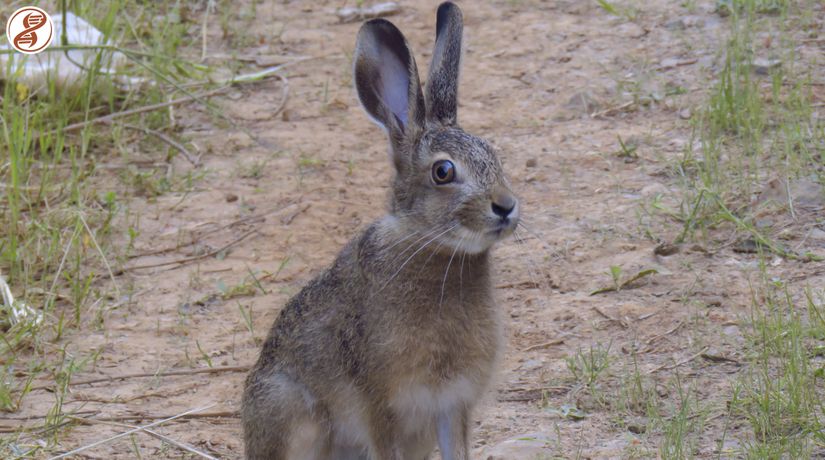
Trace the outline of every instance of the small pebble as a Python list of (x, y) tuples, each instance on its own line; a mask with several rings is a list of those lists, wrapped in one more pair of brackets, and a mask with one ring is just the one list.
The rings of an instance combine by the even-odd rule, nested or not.
[(755, 73), (759, 75), (768, 75), (773, 70), (781, 66), (781, 61), (777, 59), (770, 59), (758, 58), (753, 61), (752, 68)]
[(654, 249), (654, 254), (662, 256), (669, 256), (678, 253), (680, 250), (680, 245), (676, 244), (663, 243), (659, 245)]
[(235, 202), (237, 201), (239, 197), (235, 194), (231, 193), (229, 193), (225, 195), (225, 198), (226, 202), (230, 203)]
[(627, 428), (631, 433), (638, 434), (642, 434), (646, 432), (646, 425), (643, 423), (630, 423), (632, 424), (628, 424)]
[(683, 18), (676, 18), (665, 23), (665, 28), (669, 30), (684, 30), (687, 26)]
[(537, 160), (534, 158), (529, 158), (526, 162), (526, 167), (528, 168), (532, 168), (537, 166)]

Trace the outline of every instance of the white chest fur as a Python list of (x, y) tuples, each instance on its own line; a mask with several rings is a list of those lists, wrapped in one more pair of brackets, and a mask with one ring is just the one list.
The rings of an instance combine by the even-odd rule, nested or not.
[(448, 414), (463, 406), (470, 407), (477, 401), (487, 382), (480, 382), (465, 376), (459, 376), (438, 385), (434, 385), (413, 381), (400, 387), (390, 400), (390, 406), (395, 413), (402, 426), (407, 433), (418, 432), (432, 426), (436, 418), (441, 414)]

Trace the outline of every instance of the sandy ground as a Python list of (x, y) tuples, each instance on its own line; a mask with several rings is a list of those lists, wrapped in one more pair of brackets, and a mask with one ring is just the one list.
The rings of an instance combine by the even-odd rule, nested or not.
[[(498, 381), (476, 413), (473, 458), (486, 458), (485, 449), (507, 439), (530, 433), (546, 435), (546, 456), (594, 458), (656, 457), (662, 431), (627, 429), (641, 415), (608, 409), (590, 401), (571, 379), (564, 357), (600, 343), (616, 356), (605, 387), (608, 399), (616, 399), (635, 349), (639, 369), (654, 385), (665, 411), (679, 402), (673, 384), (676, 373), (713, 412), (696, 439), (694, 454), (703, 459), (712, 455), (725, 420), (724, 401), (738, 367), (734, 362), (712, 362), (695, 356), (705, 348), (736, 361), (742, 350), (741, 318), (750, 310), (748, 280), (757, 276), (757, 255), (735, 252), (728, 246), (685, 245), (676, 255), (655, 256), (656, 238), (671, 242), (682, 228), (678, 223), (645, 215), (639, 204), (663, 193), (668, 204), (679, 194), (669, 168), (690, 141), (690, 111), (703, 102), (727, 24), (703, 1), (692, 14), (671, 0), (648, 0), (636, 22), (608, 15), (592, 1), (525, 1), (464, 2), (466, 50), (461, 83), (459, 118), (465, 130), (490, 138), (498, 147), (532, 233), (523, 233), (523, 245), (510, 239), (495, 250), (497, 294), (507, 319), (508, 344)], [(122, 291), (133, 291), (131, 301), (106, 312), (104, 326), (69, 338), (70, 350), (78, 354), (102, 350), (95, 364), (74, 375), (74, 381), (103, 376), (199, 368), (211, 366), (249, 366), (257, 357), (258, 345), (285, 301), (328, 264), (348, 239), (383, 212), (391, 172), (384, 135), (363, 115), (351, 85), (350, 60), (359, 23), (339, 24), (333, 13), (341, 2), (278, 2), (258, 4), (256, 18), (235, 19), (254, 45), (233, 49), (217, 38), (210, 43), (210, 63), (219, 64), (228, 56), (315, 56), (288, 68), (288, 100), (282, 113), (272, 116), (282, 98), (284, 81), (275, 78), (237, 88), (213, 99), (238, 125), (230, 126), (193, 104), (175, 109), (182, 136), (201, 148), (205, 176), (190, 193), (168, 193), (154, 199), (137, 197), (129, 204), (128, 222), (140, 222), (134, 255), (124, 267), (167, 262), (231, 246), (217, 255), (184, 264), (132, 270), (117, 278)], [(240, 458), (242, 449), (237, 411), (245, 372), (224, 372), (120, 380), (72, 387), (63, 410), (94, 411), (107, 416), (146, 414), (142, 423), (202, 406), (213, 416), (166, 424), (157, 431), (222, 458)], [(424, 74), (432, 52), (436, 0), (405, 4), (403, 12), (391, 18), (406, 34)], [(144, 434), (87, 450), (82, 458), (136, 458), (177, 458), (185, 454)], [(636, 284), (634, 289), (591, 296), (593, 290), (610, 284), (609, 266), (621, 266), (626, 276), (651, 267), (660, 272)], [(93, 442), (123, 429), (106, 425), (77, 426), (62, 435), (60, 444), (65, 450)], [(769, 272), (788, 279), (800, 275), (812, 285), (823, 282), (823, 274), (805, 278), (813, 266), (781, 259)], [(43, 414), (55, 403), (52, 393), (37, 391), (27, 397), (19, 415)], [(630, 162), (617, 156), (617, 135), (638, 145), (638, 158)], [(260, 280), (261, 289), (221, 296), (250, 280), (250, 272)], [(576, 405), (586, 416), (580, 420), (560, 413), (567, 405)], [(629, 102), (652, 94), (661, 100), (648, 106)], [(806, 248), (825, 253), (824, 241), (808, 240)], [(251, 311), (253, 334), (247, 328), (240, 309)], [(193, 168), (183, 160), (175, 159), (177, 172)], [(668, 88), (685, 88), (683, 94), (668, 95)], [(216, 24), (209, 36), (221, 35)]]

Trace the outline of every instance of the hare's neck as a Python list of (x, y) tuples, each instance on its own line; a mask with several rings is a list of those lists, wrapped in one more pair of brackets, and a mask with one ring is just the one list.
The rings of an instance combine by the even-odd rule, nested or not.
[(441, 297), (441, 292), (451, 292), (455, 290), (472, 290), (480, 293), (490, 291), (490, 265), (488, 251), (472, 254), (437, 243), (438, 239), (430, 235), (400, 231), (393, 221), (385, 220), (377, 223), (368, 230), (361, 245), (362, 257), (362, 269), (369, 271), (370, 278), (390, 291), (400, 292), (409, 291), (437, 293)]

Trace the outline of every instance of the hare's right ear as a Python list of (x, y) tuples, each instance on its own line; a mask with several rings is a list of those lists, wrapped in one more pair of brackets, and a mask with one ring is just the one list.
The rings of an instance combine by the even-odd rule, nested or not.
[(426, 93), (427, 121), (445, 126), (452, 126), (457, 124), (457, 109), (458, 83), (462, 49), (463, 19), (461, 11), (457, 5), (449, 1), (441, 4), (437, 10), (436, 39), (432, 60), (426, 86)]
[(387, 131), (394, 150), (401, 145), (404, 139), (411, 139), (418, 135), (423, 128), (425, 114), (423, 94), (421, 90), (415, 60), (403, 35), (392, 23), (383, 19), (375, 19), (367, 22), (362, 26), (358, 34), (354, 59), (354, 80), (360, 102), (372, 119)]

